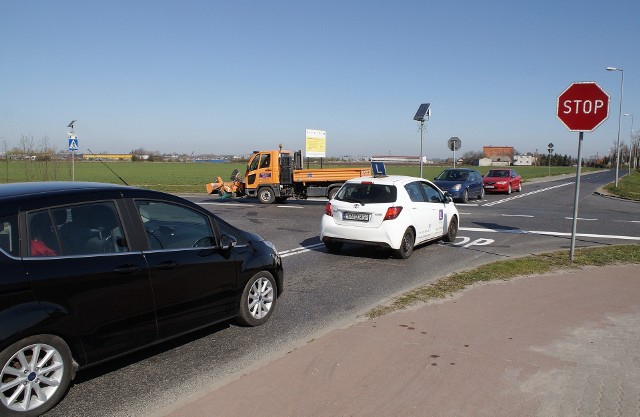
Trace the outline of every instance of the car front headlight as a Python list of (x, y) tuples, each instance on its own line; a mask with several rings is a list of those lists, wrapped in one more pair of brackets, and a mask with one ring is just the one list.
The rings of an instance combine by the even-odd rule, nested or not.
[(453, 192), (454, 191), (458, 191), (460, 190), (462, 185), (461, 184), (457, 184), (455, 185), (451, 188)]
[(498, 181), (495, 183), (502, 185), (507, 184), (507, 181)]

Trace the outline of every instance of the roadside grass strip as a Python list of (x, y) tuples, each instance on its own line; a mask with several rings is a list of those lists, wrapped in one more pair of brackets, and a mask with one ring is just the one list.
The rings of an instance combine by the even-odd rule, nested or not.
[(527, 256), (520, 258), (496, 261), (465, 272), (458, 272), (442, 278), (431, 284), (423, 286), (399, 296), (386, 305), (378, 306), (368, 312), (365, 316), (371, 319), (413, 306), (413, 305), (439, 299), (444, 299), (476, 283), (495, 281), (507, 281), (516, 277), (538, 275), (565, 269), (578, 269), (585, 266), (602, 266), (620, 264), (640, 264), (640, 244), (583, 248), (575, 251), (573, 263), (569, 257), (569, 250)]

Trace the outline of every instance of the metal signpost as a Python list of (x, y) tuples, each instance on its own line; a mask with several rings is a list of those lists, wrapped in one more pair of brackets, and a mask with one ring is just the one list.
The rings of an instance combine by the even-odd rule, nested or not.
[(574, 260), (575, 239), (577, 222), (581, 165), (581, 146), (585, 131), (590, 132), (594, 130), (609, 117), (609, 95), (600, 87), (594, 82), (579, 82), (572, 84), (562, 93), (557, 97), (557, 116), (562, 123), (571, 131), (579, 131), (577, 171), (575, 194), (570, 253), (570, 261)]
[(74, 162), (74, 152), (78, 150), (78, 139), (74, 132), (74, 124), (77, 120), (72, 120), (67, 127), (71, 129), (68, 133), (68, 149), (71, 153), (72, 167), (72, 181), (75, 181)]
[(549, 155), (548, 160), (548, 175), (550, 178), (551, 174), (551, 157), (553, 150), (554, 146), (553, 143), (549, 143), (548, 146), (548, 151)]
[(457, 137), (451, 137), (448, 141), (448, 147), (453, 153), (453, 166), (455, 169), (456, 165), (456, 159), (455, 152), (461, 148), (461, 140)]
[(419, 107), (413, 119), (420, 122), (420, 131), (421, 135), (420, 136), (421, 140), (420, 145), (420, 177), (423, 178), (423, 133), (425, 129), (424, 126), (424, 122), (429, 120), (431, 112), (430, 107), (430, 103), (422, 103)]

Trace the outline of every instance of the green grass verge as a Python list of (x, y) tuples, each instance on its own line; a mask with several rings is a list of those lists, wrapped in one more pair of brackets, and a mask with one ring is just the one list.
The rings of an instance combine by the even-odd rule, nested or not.
[(543, 274), (566, 269), (575, 269), (586, 266), (600, 266), (629, 263), (640, 263), (640, 244), (586, 248), (575, 250), (573, 263), (569, 257), (569, 251), (561, 251), (528, 256), (520, 258), (493, 262), (468, 271), (455, 273), (451, 275), (440, 279), (433, 283), (408, 292), (396, 298), (388, 304), (374, 308), (365, 315), (369, 318), (374, 318), (424, 302), (445, 298), (466, 288), (476, 283), (495, 281), (506, 281), (512, 278), (522, 276)]
[[(243, 175), (246, 168), (246, 163), (173, 163), (151, 162), (116, 162), (108, 161), (104, 164), (99, 162), (75, 161), (72, 165), (71, 161), (13, 161), (0, 161), (0, 183), (40, 181), (78, 181), (120, 183), (119, 176), (126, 181), (129, 185), (169, 192), (186, 193), (205, 193), (205, 183), (214, 181), (219, 176), (225, 181), (229, 180), (230, 174), (236, 168)], [(522, 176), (525, 182), (530, 179), (549, 175), (549, 167), (514, 167)], [(387, 173), (395, 175), (419, 176), (419, 165), (387, 165)], [(423, 166), (423, 178), (432, 179), (449, 166)], [(567, 167), (551, 167), (550, 172), (552, 176), (564, 174), (575, 174), (577, 168)], [(323, 164), (323, 168), (348, 167), (370, 167), (364, 162), (359, 164)], [(492, 167), (469, 167), (477, 170), (484, 175)], [(310, 168), (320, 168), (319, 163), (313, 163)]]
[(619, 197), (635, 200), (640, 200), (640, 171), (632, 171), (630, 175), (627, 175), (619, 179), (617, 189), (614, 182), (604, 187), (606, 191), (610, 193)]

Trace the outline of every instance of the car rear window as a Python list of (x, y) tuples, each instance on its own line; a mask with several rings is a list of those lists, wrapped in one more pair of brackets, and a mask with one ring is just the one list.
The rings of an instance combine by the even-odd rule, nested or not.
[(336, 195), (335, 199), (340, 201), (355, 202), (367, 204), (376, 203), (392, 203), (396, 201), (397, 197), (397, 192), (396, 187), (392, 185), (374, 184), (364, 182), (366, 183), (348, 183), (344, 185)]

